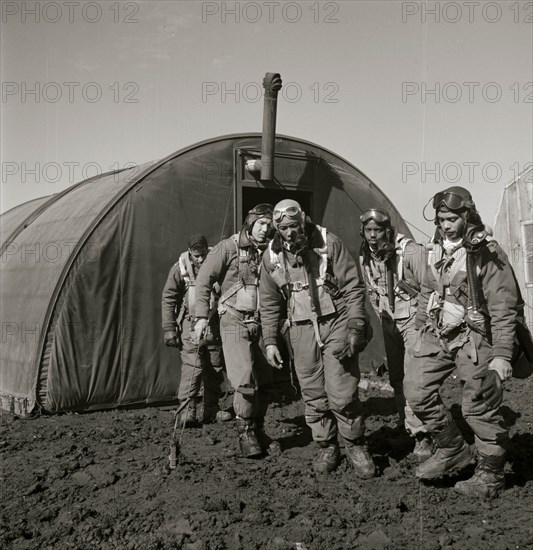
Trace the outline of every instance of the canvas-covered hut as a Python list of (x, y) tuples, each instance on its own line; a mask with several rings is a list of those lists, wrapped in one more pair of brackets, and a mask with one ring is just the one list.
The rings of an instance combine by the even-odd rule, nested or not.
[[(376, 185), (352, 164), (320, 146), (296, 138), (277, 136), (273, 180), (264, 183), (246, 170), (246, 161), (260, 158), (261, 134), (249, 133), (219, 137), (187, 147), (158, 162), (106, 174), (77, 183), (59, 194), (25, 203), (0, 216), (2, 234), (1, 289), (2, 329), (0, 399), (2, 408), (22, 415), (41, 410), (50, 412), (101, 409), (127, 405), (172, 402), (176, 398), (180, 368), (179, 354), (162, 343), (161, 316), (161, 294), (169, 269), (186, 246), (190, 233), (205, 233), (211, 245), (239, 230), (247, 211), (256, 203), (274, 202), (287, 197), (298, 199), (312, 218), (343, 238), (355, 258), (360, 245), (359, 216), (362, 210), (377, 206), (388, 208), (399, 231), (411, 235), (399, 213)], [(362, 357), (363, 368), (384, 363), (385, 353), (375, 317), (375, 338)]]

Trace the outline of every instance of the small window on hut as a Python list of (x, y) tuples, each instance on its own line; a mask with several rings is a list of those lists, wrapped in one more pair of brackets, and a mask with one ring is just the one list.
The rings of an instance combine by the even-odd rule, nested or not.
[(533, 221), (522, 222), (523, 245), (524, 257), (524, 266), (525, 282), (527, 286), (533, 286)]

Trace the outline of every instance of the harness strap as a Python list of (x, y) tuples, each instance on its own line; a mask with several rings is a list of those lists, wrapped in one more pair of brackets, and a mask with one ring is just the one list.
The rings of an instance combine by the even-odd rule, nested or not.
[(259, 317), (256, 311), (246, 312), (240, 311), (227, 304), (223, 308), (219, 308), (219, 312), (221, 314), (229, 313), (231, 315), (242, 320), (245, 324), (252, 323), (259, 323)]
[(219, 302), (219, 306), (225, 303), (228, 299), (234, 295), (241, 289), (245, 286), (243, 282), (242, 281), (238, 281), (233, 285), (220, 297)]
[(396, 254), (398, 258), (397, 267), (397, 273), (398, 281), (402, 281), (404, 278), (404, 267), (405, 255), (406, 247), (410, 244), (415, 242), (411, 239), (402, 235), (397, 235), (397, 241)]
[(185, 315), (186, 310), (185, 303), (184, 305), (185, 300), (182, 300), (182, 304), (181, 304), (179, 312), (176, 319), (176, 324), (180, 331), (182, 330), (182, 326)]
[[(196, 277), (193, 266), (190, 260), (189, 251), (186, 251), (179, 255), (178, 263), (180, 274), (185, 284), (187, 292), (190, 286), (195, 286)], [(180, 328), (182, 324), (189, 306), (184, 296), (181, 305), (180, 310), (177, 316), (177, 324)], [(213, 310), (213, 304), (216, 303), (216, 298), (220, 292), (220, 285), (216, 281), (212, 287), (211, 296), (211, 303), (210, 310)], [(212, 251), (212, 247), (208, 247), (208, 251)]]
[(369, 265), (364, 263), (364, 259), (363, 256), (360, 256), (360, 262), (364, 269), (364, 270), (368, 284), (374, 292), (383, 296), (387, 296), (387, 291), (376, 284), (371, 271)]
[[(359, 258), (360, 264), (364, 273), (365, 279), (372, 292), (384, 297), (388, 297), (390, 302), (393, 295), (398, 298), (404, 301), (415, 298), (420, 293), (405, 281), (404, 264), (405, 250), (408, 244), (413, 242), (411, 239), (401, 236), (397, 240), (398, 245), (396, 248), (397, 262), (394, 270), (389, 267), (388, 262), (385, 262), (385, 276), (386, 288), (383, 288), (376, 284), (370, 265), (370, 262), (366, 263), (363, 254)], [(392, 280), (394, 276), (394, 271), (398, 282), (395, 286)], [(404, 298), (406, 292), (410, 298)], [(393, 271), (393, 277), (389, 276), (391, 271)], [(392, 311), (394, 311), (394, 307), (391, 307)]]
[[(195, 276), (193, 267), (189, 257), (189, 252), (187, 251), (181, 253), (178, 260), (178, 264), (180, 272), (180, 275), (185, 283), (186, 290), (195, 285)], [(185, 295), (182, 300), (179, 312), (178, 313), (176, 321), (178, 328), (181, 330), (184, 318), (185, 318), (189, 305), (185, 299), (187, 295)]]
[[(313, 327), (317, 343), (320, 349), (324, 348), (324, 344), (321, 338), (319, 328), (317, 310), (314, 297), (315, 293), (314, 288), (324, 286), (324, 280), (326, 276), (328, 264), (327, 228), (318, 226), (324, 243), (322, 247), (312, 248), (313, 252), (320, 256), (319, 271), (319, 278), (310, 277), (305, 264), (303, 270), (306, 282), (299, 281), (293, 282), (290, 279), (290, 275), (285, 254), (277, 254), (272, 249), (272, 242), (268, 245), (269, 256), (272, 267), (282, 269), (285, 277), (287, 288), (293, 292), (298, 292), (306, 290), (310, 301), (311, 311), (312, 311), (310, 320)], [(288, 322), (292, 323), (290, 316), (291, 300), (287, 300), (287, 312)]]
[[(247, 262), (250, 255), (247, 249), (239, 247), (239, 234), (234, 234), (231, 238), (235, 244), (238, 263), (238, 280), (220, 297), (218, 302), (219, 306), (219, 312), (223, 312), (223, 304), (230, 298), (246, 286), (246, 284), (241, 274), (242, 263)], [(253, 284), (258, 287), (259, 278), (260, 277), (256, 276)], [(259, 263), (258, 276), (260, 271), (260, 265)]]
[(180, 274), (185, 282), (187, 287), (192, 286), (195, 282), (195, 276), (193, 267), (189, 257), (189, 252), (185, 250), (180, 256), (178, 261), (180, 270)]

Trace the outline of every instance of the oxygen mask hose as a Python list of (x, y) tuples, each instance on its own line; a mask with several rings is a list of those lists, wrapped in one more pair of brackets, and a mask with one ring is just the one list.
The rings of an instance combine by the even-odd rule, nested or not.
[(393, 314), (395, 310), (394, 273), (392, 266), (390, 264), (390, 260), (385, 262), (386, 276), (387, 295), (390, 309)]
[(467, 311), (468, 318), (475, 323), (482, 323), (484, 319), (483, 315), (480, 310), (477, 278), (475, 266), (475, 253), (471, 250), (467, 250), (466, 266), (467, 268), (468, 296), (469, 301)]

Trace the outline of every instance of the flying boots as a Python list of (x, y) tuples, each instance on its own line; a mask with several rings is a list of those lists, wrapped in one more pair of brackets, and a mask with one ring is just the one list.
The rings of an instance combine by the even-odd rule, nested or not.
[(497, 456), (486, 456), (479, 454), (476, 470), (472, 478), (464, 481), (457, 482), (454, 487), (455, 491), (464, 495), (482, 498), (495, 498), (505, 486), (505, 480), (503, 471), (505, 462), (505, 454)]
[(273, 440), (267, 435), (264, 429), (264, 425), (265, 417), (259, 417), (255, 419), (256, 432), (259, 443), (262, 449), (266, 451)]
[(202, 423), (212, 423), (216, 421), (219, 410), (218, 400), (219, 396), (218, 393), (212, 392), (205, 388), (204, 389), (203, 411), (202, 418)]
[(184, 410), (179, 413), (178, 424), (180, 427), (184, 425), (186, 429), (187, 428), (198, 427), (197, 414), (197, 406), (195, 398), (191, 398), (189, 403)]
[(226, 410), (219, 410), (216, 415), (216, 422), (220, 422), (218, 423), (230, 421), (234, 418), (231, 412)]
[(357, 476), (363, 479), (369, 479), (375, 476), (375, 465), (368, 451), (361, 438), (352, 442), (345, 441), (345, 454), (348, 461), (354, 470)]
[(218, 410), (217, 415), (215, 420), (218, 422), (228, 422), (233, 419), (233, 413), (232, 415), (230, 411), (219, 411)]
[(263, 455), (263, 449), (262, 449), (257, 436), (255, 421), (250, 419), (244, 419), (237, 417), (235, 422), (236, 424), (239, 437), (239, 443), (241, 452), (244, 457), (249, 458), (257, 457)]
[(415, 475), (422, 479), (436, 479), (446, 475), (450, 475), (458, 472), (475, 461), (475, 459), (469, 446), (465, 441), (461, 433), (456, 424), (453, 422), (443, 430), (432, 434), (437, 450), (432, 456), (418, 466)]
[(412, 452), (416, 459), (419, 464), (425, 461), (430, 458), (434, 450), (434, 446), (431, 437), (428, 433), (424, 432), (420, 432), (415, 435), (415, 446)]
[(399, 392), (395, 391), (394, 394), (394, 400), (399, 417), (398, 426), (405, 426), (405, 398), (403, 392)]
[(335, 441), (331, 441), (327, 442), (317, 442), (320, 448), (313, 463), (313, 468), (318, 473), (329, 473), (335, 470), (340, 460), (340, 451), (338, 443)]
[(257, 417), (256, 420), (256, 433), (261, 447), (263, 451), (271, 456), (278, 456), (281, 454), (282, 450), (280, 443), (276, 440), (272, 439), (264, 430), (264, 425), (265, 417)]
[(221, 384), (223, 380), (223, 375), (219, 367), (213, 367), (209, 374), (204, 376), (203, 383), (203, 409), (202, 422), (207, 424), (215, 422), (221, 422), (232, 419), (232, 416), (226, 411), (220, 411), (219, 401), (222, 395), (221, 392)]

